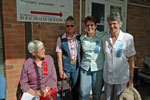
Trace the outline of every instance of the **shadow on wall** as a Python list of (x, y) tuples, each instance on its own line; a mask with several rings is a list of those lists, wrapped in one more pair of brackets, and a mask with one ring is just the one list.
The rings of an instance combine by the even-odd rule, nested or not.
[(18, 85), (16, 95), (17, 100), (20, 100), (23, 92), (22, 91), (20, 87), (20, 83), (18, 83)]

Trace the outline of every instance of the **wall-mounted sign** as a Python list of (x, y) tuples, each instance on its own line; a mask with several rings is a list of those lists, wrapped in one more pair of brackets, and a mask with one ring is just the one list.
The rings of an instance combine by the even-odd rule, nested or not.
[(71, 15), (73, 15), (73, 0), (16, 0), (17, 2), (17, 21), (32, 22), (43, 22), (60, 23), (64, 23), (66, 18)]

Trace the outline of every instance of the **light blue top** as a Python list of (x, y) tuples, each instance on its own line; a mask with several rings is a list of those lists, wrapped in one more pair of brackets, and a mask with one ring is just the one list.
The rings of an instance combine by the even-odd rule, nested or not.
[(104, 55), (102, 49), (103, 51), (102, 46), (102, 38), (104, 34), (103, 32), (96, 31), (96, 34), (94, 38), (88, 38), (87, 34), (81, 36), (80, 40), (81, 39), (82, 52), (83, 50), (82, 55), (81, 68), (82, 68), (87, 71), (90, 69), (92, 71), (97, 71), (103, 69), (104, 63)]

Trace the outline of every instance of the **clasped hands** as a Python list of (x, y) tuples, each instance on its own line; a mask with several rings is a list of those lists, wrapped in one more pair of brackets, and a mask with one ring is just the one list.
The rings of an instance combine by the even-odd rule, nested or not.
[(50, 88), (48, 87), (44, 88), (46, 89), (38, 90), (36, 92), (36, 96), (43, 97), (45, 97)]

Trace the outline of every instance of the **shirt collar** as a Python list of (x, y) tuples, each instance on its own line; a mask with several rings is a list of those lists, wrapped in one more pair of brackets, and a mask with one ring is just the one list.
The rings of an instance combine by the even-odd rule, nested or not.
[[(65, 32), (66, 33), (62, 35), (62, 39), (67, 38), (67, 33)], [(75, 31), (73, 38), (75, 38), (76, 38), (77, 34), (78, 35)], [(72, 38), (68, 38), (68, 39), (72, 39)]]
[(118, 37), (118, 38), (116, 39), (121, 41), (123, 38), (123, 31), (122, 33), (121, 29)]
[[(30, 59), (30, 64), (35, 64), (36, 65), (35, 59), (33, 57), (28, 59)], [(45, 58), (43, 58), (43, 61), (45, 61)]]
[(96, 30), (96, 34), (94, 38), (99, 38), (100, 34), (99, 34), (98, 30)]
[[(120, 29), (119, 35), (117, 39), (117, 40), (121, 41), (123, 38), (123, 33)], [(109, 38), (111, 41), (111, 34), (109, 34)]]
[[(120, 29), (119, 35), (116, 41), (122, 41), (123, 37), (123, 33)], [(112, 43), (111, 34), (109, 34), (109, 40), (112, 45)]]

